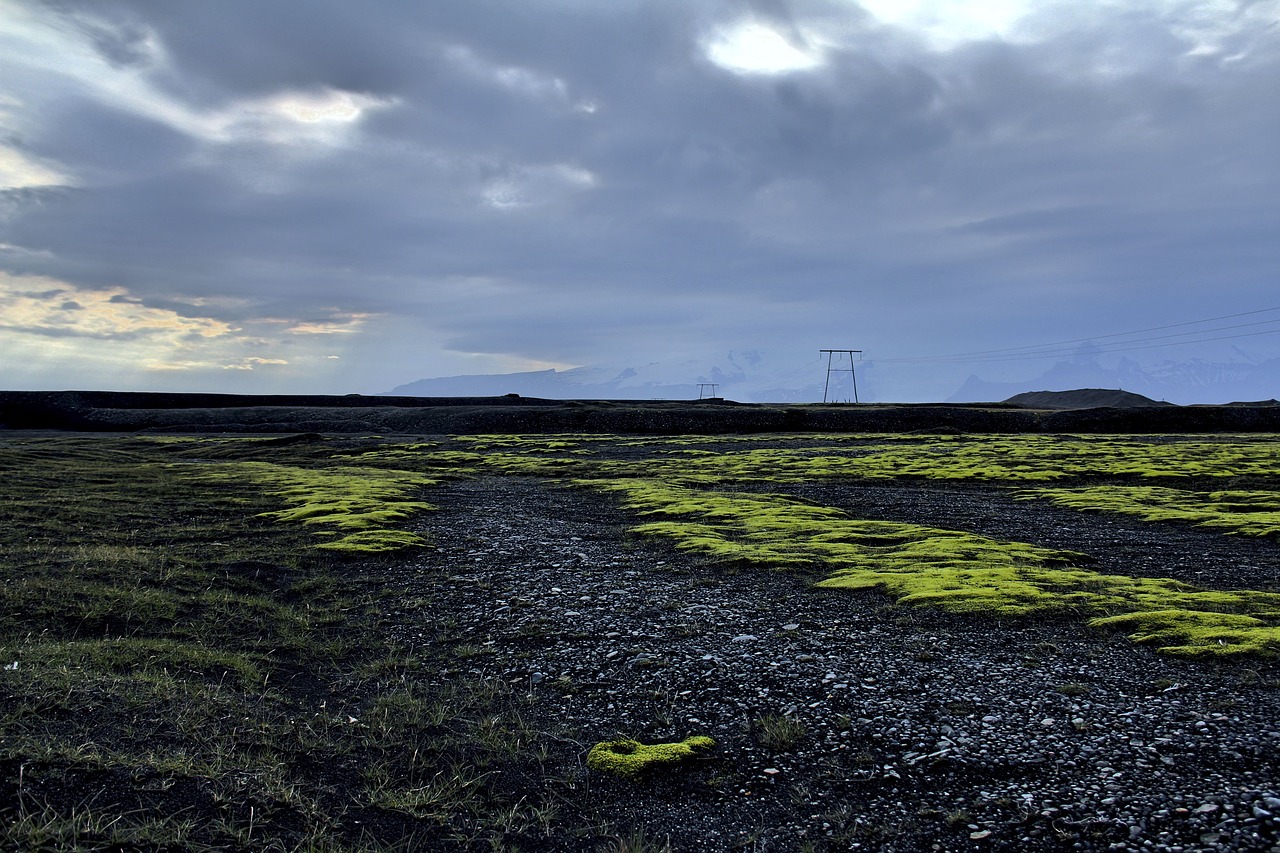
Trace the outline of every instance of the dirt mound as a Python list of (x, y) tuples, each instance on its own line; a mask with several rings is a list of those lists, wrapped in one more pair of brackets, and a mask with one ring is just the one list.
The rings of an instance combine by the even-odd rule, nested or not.
[(1162, 401), (1156, 401), (1142, 395), (1115, 389), (1078, 389), (1066, 391), (1047, 391), (1025, 392), (1009, 398), (1003, 402), (1028, 408), (1043, 409), (1134, 408), (1171, 407), (1176, 405)]

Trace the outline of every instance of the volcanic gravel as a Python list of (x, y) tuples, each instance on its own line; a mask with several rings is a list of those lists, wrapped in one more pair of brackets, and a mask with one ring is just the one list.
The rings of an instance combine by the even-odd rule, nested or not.
[[(447, 621), (452, 643), (479, 651), (459, 664), (473, 676), (499, 677), (532, 700), (533, 721), (579, 791), (583, 821), (606, 815), (619, 826), (638, 826), (677, 850), (969, 850), (1280, 851), (1280, 668), (1269, 662), (1198, 662), (1173, 659), (1073, 621), (997, 621), (894, 606), (880, 594), (814, 589), (811, 576), (714, 565), (625, 531), (637, 521), (604, 496), (521, 478), (489, 478), (442, 488), (421, 530), (438, 544), (388, 577), (407, 593), (396, 618), (401, 641), (427, 640)], [(1260, 586), (1259, 577), (1276, 572), (1276, 544), (1021, 503), (989, 490), (824, 486), (791, 490), (866, 517), (921, 522), (1083, 551), (1097, 557), (1104, 570), (1171, 575), (1214, 585)], [(630, 782), (586, 770), (584, 753), (595, 742), (625, 735), (646, 742), (678, 740), (693, 734), (711, 735), (718, 743), (707, 757)], [(568, 837), (532, 839), (521, 850), (597, 849)], [(769, 738), (765, 724), (781, 717), (796, 721), (789, 738)], [(1134, 555), (1159, 555), (1151, 565), (1132, 563)]]
[[(1044, 499), (1015, 500), (1007, 487), (963, 484), (833, 486), (825, 484), (806, 484), (782, 488), (804, 499), (841, 508), (856, 518), (916, 523), (936, 527), (949, 527), (1004, 540), (1025, 542), (1049, 548), (1083, 552), (1087, 558), (1081, 565), (1098, 571), (1134, 576), (1169, 577), (1199, 586), (1224, 589), (1241, 588), (1280, 591), (1280, 548), (1273, 539), (1235, 535), (1177, 522), (1147, 522), (1133, 516), (1056, 507)], [(1206, 483), (1203, 491), (1222, 489), (1221, 483)]]

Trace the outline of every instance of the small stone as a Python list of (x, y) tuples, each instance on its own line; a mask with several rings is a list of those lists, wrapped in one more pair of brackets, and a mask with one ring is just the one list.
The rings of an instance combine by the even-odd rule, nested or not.
[(794, 631), (799, 629), (800, 627), (799, 623), (787, 623), (782, 626), (782, 630), (787, 631)]
[(1193, 812), (1197, 814), (1206, 814), (1218, 811), (1220, 807), (1216, 804), (1212, 803), (1205, 803), (1194, 809)]
[(988, 838), (992, 834), (990, 830), (981, 830), (979, 831), (971, 832), (969, 836), (971, 840), (982, 840)]
[(758, 640), (757, 635), (747, 634), (743, 634), (734, 637), (731, 642), (740, 643), (752, 642)]
[(771, 768), (765, 768), (763, 771), (764, 774), (770, 776), (777, 776), (781, 771), (777, 768)]

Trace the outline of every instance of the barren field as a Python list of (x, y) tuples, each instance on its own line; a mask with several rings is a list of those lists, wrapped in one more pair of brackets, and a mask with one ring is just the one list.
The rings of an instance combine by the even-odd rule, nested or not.
[(1280, 439), (1273, 435), (909, 435), (760, 434), (735, 438), (585, 435), (398, 436), (113, 436), (0, 432), (0, 664), (0, 847), (18, 849), (368, 849), (594, 851), (1280, 850)]

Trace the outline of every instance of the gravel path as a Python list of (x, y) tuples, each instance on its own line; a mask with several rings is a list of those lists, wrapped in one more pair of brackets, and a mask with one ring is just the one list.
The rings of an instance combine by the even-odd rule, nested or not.
[[(1280, 671), (1272, 664), (1200, 664), (1168, 659), (1119, 637), (1092, 633), (1077, 622), (1001, 623), (891, 607), (883, 596), (811, 588), (804, 578), (752, 569), (736, 572), (625, 534), (633, 520), (601, 496), (517, 478), (496, 478), (452, 484), (433, 499), (441, 508), (422, 527), (440, 546), (403, 569), (406, 598), (428, 602), (401, 613), (402, 640), (436, 636), (429, 626), (449, 621), (455, 645), (476, 650), (462, 664), (534, 695), (533, 718), (579, 793), (579, 817), (645, 827), (649, 837), (669, 837), (674, 850), (1247, 850), (1280, 851)], [(693, 735), (708, 734), (718, 742), (709, 758), (636, 783), (587, 772), (582, 759), (591, 743), (624, 734), (650, 743)], [(566, 834), (521, 849), (586, 850)], [(937, 491), (933, 518), (955, 517), (951, 497)], [(911, 512), (929, 516), (928, 490), (914, 490)], [(1097, 517), (1071, 512), (1072, 523), (1098, 530)], [(767, 722), (795, 721), (770, 737)], [(1160, 540), (1159, 527), (1142, 529), (1148, 541)], [(1033, 514), (1049, 508), (1016, 503)]]

